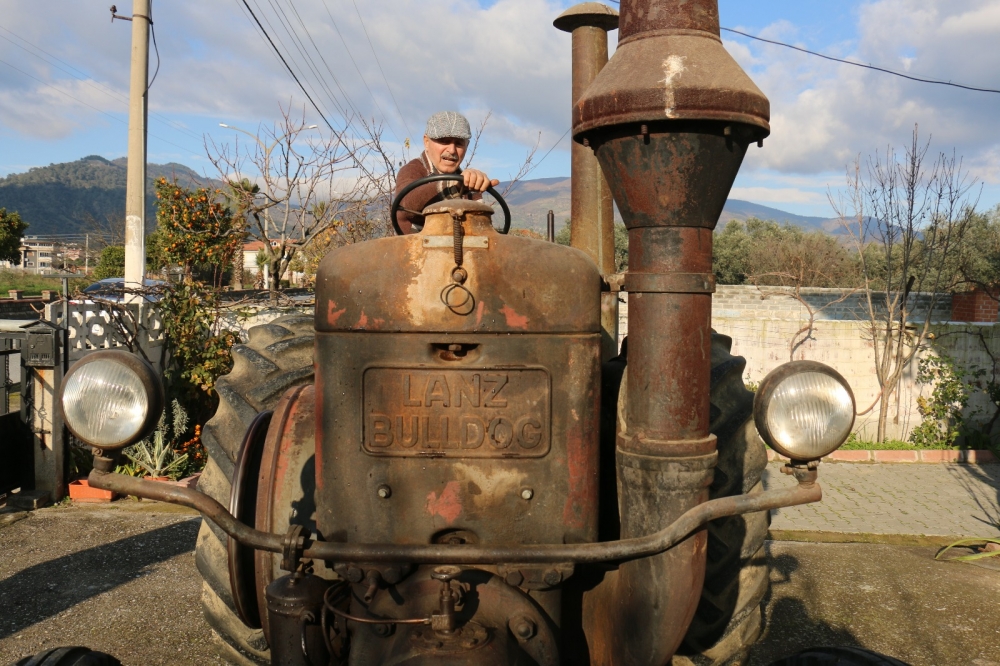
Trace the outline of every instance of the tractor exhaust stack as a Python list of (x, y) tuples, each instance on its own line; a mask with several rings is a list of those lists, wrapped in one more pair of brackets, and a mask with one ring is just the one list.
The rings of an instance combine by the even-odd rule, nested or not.
[[(706, 500), (715, 462), (715, 437), (709, 433), (711, 295), (713, 291), (712, 234), (749, 144), (762, 141), (769, 132), (769, 102), (723, 47), (720, 36), (717, 0), (621, 0), (618, 50), (574, 106), (574, 139), (595, 152), (629, 231), (630, 254), (624, 289), (629, 292), (629, 359), (617, 443), (621, 538), (639, 537), (673, 522), (681, 513)], [(671, 551), (645, 560), (627, 563), (609, 574), (584, 598), (584, 619), (592, 663), (664, 664), (670, 661), (696, 608), (704, 576), (706, 537), (703, 531)]]

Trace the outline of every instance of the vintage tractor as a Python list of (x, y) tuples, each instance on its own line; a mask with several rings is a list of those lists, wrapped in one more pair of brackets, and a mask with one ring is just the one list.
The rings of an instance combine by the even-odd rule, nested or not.
[[(743, 360), (729, 355), (730, 340), (711, 331), (712, 232), (747, 148), (768, 136), (768, 101), (720, 45), (717, 0), (621, 0), (619, 49), (574, 106), (574, 139), (595, 153), (629, 230), (629, 265), (621, 286), (629, 295), (627, 351), (602, 365), (601, 294), (615, 283), (582, 251), (496, 231), (491, 205), (457, 198), (430, 205), (422, 233), (374, 240), (332, 251), (319, 266), (314, 317), (290, 316), (250, 330), (248, 343), (234, 347), (235, 369), (217, 383), (221, 406), (202, 434), (211, 458), (197, 492), (113, 474), (117, 452), (149, 431), (163, 402), (153, 373), (132, 355), (113, 352), (92, 353), (66, 376), (61, 402), (67, 426), (96, 450), (91, 486), (195, 507), (206, 516), (196, 547), (206, 616), (234, 662), (292, 665), (595, 664), (741, 663), (760, 630), (760, 604), (768, 581), (763, 552), (769, 509), (818, 501), (817, 462), (845, 441), (855, 418), (854, 396), (843, 378), (827, 366), (803, 361), (786, 364), (765, 378), (755, 396), (742, 385)], [(762, 439), (789, 458), (787, 487), (764, 491), (759, 482), (767, 459)]]

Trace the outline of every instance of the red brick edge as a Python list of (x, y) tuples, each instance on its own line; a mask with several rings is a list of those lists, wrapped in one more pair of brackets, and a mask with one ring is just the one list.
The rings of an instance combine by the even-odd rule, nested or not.
[[(1000, 461), (990, 450), (925, 450), (921, 451), (911, 450), (839, 450), (822, 459), (825, 461), (848, 462), (918, 463), (958, 463), (979, 464), (996, 463)], [(789, 459), (768, 448), (767, 455), (769, 461), (779, 460), (784, 461)]]

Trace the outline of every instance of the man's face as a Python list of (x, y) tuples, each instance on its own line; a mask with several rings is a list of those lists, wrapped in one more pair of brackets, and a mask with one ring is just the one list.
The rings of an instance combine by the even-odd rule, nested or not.
[(455, 173), (459, 168), (468, 147), (468, 140), (457, 138), (446, 138), (434, 139), (424, 136), (425, 151), (432, 164), (442, 173)]

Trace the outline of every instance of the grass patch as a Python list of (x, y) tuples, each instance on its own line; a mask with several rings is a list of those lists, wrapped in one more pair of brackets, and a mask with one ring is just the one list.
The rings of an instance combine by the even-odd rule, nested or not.
[(859, 441), (852, 437), (840, 447), (840, 450), (947, 450), (964, 448), (957, 446), (949, 446), (942, 444), (936, 444), (928, 446), (919, 446), (912, 443), (898, 440), (890, 440), (883, 442)]
[[(6, 297), (9, 290), (22, 290), (25, 296), (39, 296), (43, 290), (61, 290), (61, 279), (25, 273), (19, 271), (4, 270), (0, 272), (0, 296)], [(88, 277), (72, 278), (68, 282), (71, 294), (85, 287), (95, 281)]]

